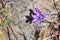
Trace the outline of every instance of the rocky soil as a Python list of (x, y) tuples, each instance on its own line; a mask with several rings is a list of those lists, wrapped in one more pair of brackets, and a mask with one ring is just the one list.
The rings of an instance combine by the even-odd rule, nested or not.
[[(34, 8), (40, 8), (42, 13), (56, 14), (57, 14), (57, 11), (54, 5), (53, 0), (3, 0), (4, 4), (6, 3), (8, 8), (10, 9), (8, 10), (12, 13), (10, 14), (14, 14), (13, 15), (12, 19), (14, 20), (13, 23), (10, 24), (10, 28), (9, 26), (7, 30), (7, 27), (1, 27), (0, 29), (0, 33), (1, 37), (0, 35), (0, 40), (38, 40), (38, 38), (41, 28), (44, 27), (42, 28), (48, 27), (49, 24), (48, 23), (36, 24), (32, 23), (32, 24), (24, 22), (26, 21), (26, 17), (24, 16), (29, 15), (29, 9), (32, 9), (34, 12)], [(47, 18), (48, 21), (55, 22), (57, 21), (57, 16), (55, 15), (53, 16), (51, 16)], [(59, 10), (60, 12), (60, 0), (55, 0), (55, 2), (57, 6), (57, 7)], [(8, 32), (9, 30), (9, 34)], [(47, 24), (48, 24), (48, 25), (47, 26)]]

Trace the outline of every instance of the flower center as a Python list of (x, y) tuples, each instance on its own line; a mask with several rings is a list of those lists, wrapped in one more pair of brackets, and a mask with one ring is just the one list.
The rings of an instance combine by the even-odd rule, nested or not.
[(40, 16), (39, 19), (43, 19), (43, 16)]

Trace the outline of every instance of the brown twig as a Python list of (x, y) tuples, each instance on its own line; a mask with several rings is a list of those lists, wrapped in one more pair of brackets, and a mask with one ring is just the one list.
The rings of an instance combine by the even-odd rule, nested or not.
[(52, 23), (56, 24), (56, 22), (46, 21), (48, 20), (44, 20), (40, 22), (48, 23)]
[(54, 5), (58, 13), (58, 10), (55, 3), (55, 0), (53, 0)]
[(35, 36), (35, 40), (38, 40), (40, 31), (38, 30), (36, 29), (38, 28), (36, 28), (34, 36)]
[(22, 30), (23, 34), (22, 35), (24, 38), (24, 40), (27, 40), (23, 31), (18, 22), (19, 29), (20, 28)]
[(1, 5), (2, 3), (2, 8), (6, 7), (5, 6), (5, 3), (4, 5), (3, 0), (0, 0)]
[(11, 26), (10, 25), (9, 23), (8, 26), (11, 30), (13, 32), (14, 36), (16, 39), (17, 40), (18, 40), (18, 39), (15, 34)]
[(10, 38), (9, 27), (7, 27), (8, 33), (7, 32), (9, 39), (10, 40)]

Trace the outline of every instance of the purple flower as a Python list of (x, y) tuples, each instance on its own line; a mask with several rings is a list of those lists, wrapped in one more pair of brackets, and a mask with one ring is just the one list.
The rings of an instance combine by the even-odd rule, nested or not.
[(33, 19), (32, 22), (35, 23), (41, 23), (42, 20), (47, 18), (49, 15), (50, 14), (42, 14), (40, 10), (37, 8), (35, 8), (36, 14), (37, 15), (32, 14)]

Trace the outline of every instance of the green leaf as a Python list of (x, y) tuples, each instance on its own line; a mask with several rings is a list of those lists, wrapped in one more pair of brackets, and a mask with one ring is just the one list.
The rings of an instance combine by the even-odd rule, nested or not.
[(5, 18), (4, 25), (7, 25), (11, 23), (13, 21), (10, 19), (6, 19)]
[(8, 23), (10, 23), (14, 21), (12, 19), (8, 19)]
[(5, 20), (4, 23), (4, 25), (8, 25), (8, 20)]

